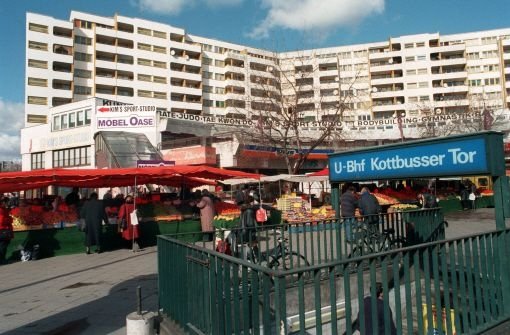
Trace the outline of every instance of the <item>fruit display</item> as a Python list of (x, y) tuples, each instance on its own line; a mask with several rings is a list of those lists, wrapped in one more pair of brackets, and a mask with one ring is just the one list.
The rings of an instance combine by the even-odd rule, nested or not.
[(277, 200), (277, 208), (282, 211), (282, 219), (290, 223), (301, 222), (310, 222), (328, 220), (335, 218), (335, 212), (331, 205), (327, 205), (312, 209), (309, 202), (299, 197), (284, 197)]
[(376, 198), (378, 201), (380, 205), (389, 205), (398, 204), (399, 202), (400, 201), (395, 198), (381, 193), (373, 193), (373, 194)]
[(39, 229), (46, 227), (58, 226), (64, 223), (73, 224), (78, 220), (77, 212), (68, 210), (66, 211), (44, 211), (40, 212), (37, 210), (33, 211), (31, 207), (17, 207), (12, 210), (10, 215), (13, 219), (13, 230), (18, 231), (35, 229)]
[(235, 204), (233, 204), (225, 202), (217, 202), (215, 203), (215, 207), (216, 213), (219, 215), (232, 216), (239, 216), (241, 213), (240, 207)]
[(419, 207), (417, 205), (409, 204), (396, 204), (389, 207), (394, 211), (408, 211), (417, 210)]

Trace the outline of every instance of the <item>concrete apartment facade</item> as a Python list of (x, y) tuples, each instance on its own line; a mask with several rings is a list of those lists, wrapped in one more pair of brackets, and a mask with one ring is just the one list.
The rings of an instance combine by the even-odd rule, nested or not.
[[(403, 36), (373, 43), (280, 53), (248, 47), (189, 34), (183, 29), (152, 21), (121, 16), (105, 17), (73, 11), (68, 21), (27, 12), (26, 23), (25, 127), (21, 133), (21, 149), (23, 170), (57, 167), (95, 167), (95, 136), (101, 125), (101, 107), (116, 105), (133, 105), (134, 118), (152, 110), (154, 117), (152, 127), (114, 127), (109, 130), (144, 133), (165, 158), (189, 156), (180, 163), (205, 163), (228, 167), (260, 169), (276, 167), (270, 155), (246, 161), (242, 154), (255, 149), (226, 134), (240, 126), (252, 126), (257, 116), (269, 107), (263, 100), (274, 93), (280, 100), (296, 97), (296, 108), (304, 127), (314, 130), (314, 122), (339, 121), (344, 125), (341, 148), (381, 144), (406, 139), (445, 135), (442, 130), (474, 121), (485, 109), (492, 112), (489, 128), (508, 132), (510, 122), (508, 110), (510, 103), (510, 28), (450, 35), (436, 33)], [(70, 151), (62, 155), (86, 155), (87, 159), (73, 159), (62, 166), (62, 159), (56, 151)], [(331, 119), (340, 104), (344, 107), (341, 120)], [(324, 166), (325, 160), (320, 160), (305, 168), (313, 170)], [(217, 128), (213, 131), (202, 126), (210, 121)]]

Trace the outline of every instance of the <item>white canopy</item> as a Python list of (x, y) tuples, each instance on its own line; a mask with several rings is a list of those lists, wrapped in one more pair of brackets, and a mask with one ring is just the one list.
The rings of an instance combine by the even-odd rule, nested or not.
[[(310, 182), (308, 183), (324, 181), (329, 180), (329, 176), (317, 176), (301, 175), (279, 174), (281, 175), (269, 176), (263, 176), (260, 178), (260, 182), (264, 183), (265, 182), (273, 182), (283, 180), (283, 181), (296, 182), (302, 183), (303, 182)], [(236, 178), (232, 179), (227, 179), (218, 182), (228, 185), (235, 185), (255, 183), (259, 183), (258, 179), (248, 178)]]

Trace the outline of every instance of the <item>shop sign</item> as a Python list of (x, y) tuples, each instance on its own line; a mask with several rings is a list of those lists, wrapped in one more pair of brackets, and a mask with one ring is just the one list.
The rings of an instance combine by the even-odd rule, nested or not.
[[(221, 116), (205, 116), (189, 114), (164, 111), (158, 111), (159, 118), (164, 118), (177, 120), (181, 120), (211, 125), (216, 125), (249, 128), (257, 127), (266, 128), (270, 127), (275, 128), (281, 128), (286, 126), (282, 123), (275, 121), (271, 125), (257, 120), (243, 119), (229, 118)], [(304, 122), (298, 122), (298, 128), (319, 128), (319, 129), (333, 126), (334, 127), (340, 129), (343, 127), (343, 123), (339, 121), (338, 122), (328, 121), (316, 121)]]
[(201, 146), (197, 147), (188, 147), (175, 149), (163, 150), (161, 151), (165, 160), (170, 160), (175, 161), (175, 165), (186, 165), (203, 164), (212, 165), (216, 164), (216, 149), (213, 147), (206, 147)]
[(487, 132), (474, 135), (457, 136), (426, 141), (409, 142), (399, 145), (393, 145), (336, 154), (329, 156), (330, 181), (355, 181), (405, 178), (474, 175), (486, 174), (499, 175), (504, 170), (502, 135), (495, 132)]
[(101, 106), (97, 107), (96, 111), (98, 115), (102, 113), (106, 113), (121, 112), (125, 113), (127, 112), (131, 113), (140, 112), (151, 112), (155, 113), (157, 109), (156, 106), (152, 105), (109, 105), (107, 106)]
[(158, 167), (171, 166), (175, 166), (175, 161), (157, 160), (137, 160), (137, 166), (138, 168), (149, 167)]
[(89, 132), (84, 132), (80, 133), (73, 133), (65, 134), (58, 136), (43, 137), (39, 138), (38, 144), (34, 145), (31, 149), (32, 152), (44, 150), (51, 150), (65, 147), (89, 145), (93, 143), (92, 138), (92, 134)]
[(147, 113), (128, 114), (122, 113), (110, 113), (103, 115), (97, 115), (96, 119), (97, 121), (97, 129), (105, 129), (128, 128), (155, 127), (155, 118), (153, 114)]

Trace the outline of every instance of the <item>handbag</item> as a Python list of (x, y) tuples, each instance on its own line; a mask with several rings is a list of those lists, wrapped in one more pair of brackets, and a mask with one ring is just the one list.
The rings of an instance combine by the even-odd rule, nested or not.
[(13, 238), (13, 232), (11, 230), (7, 229), (0, 229), (0, 241), (2, 241), (9, 240)]

